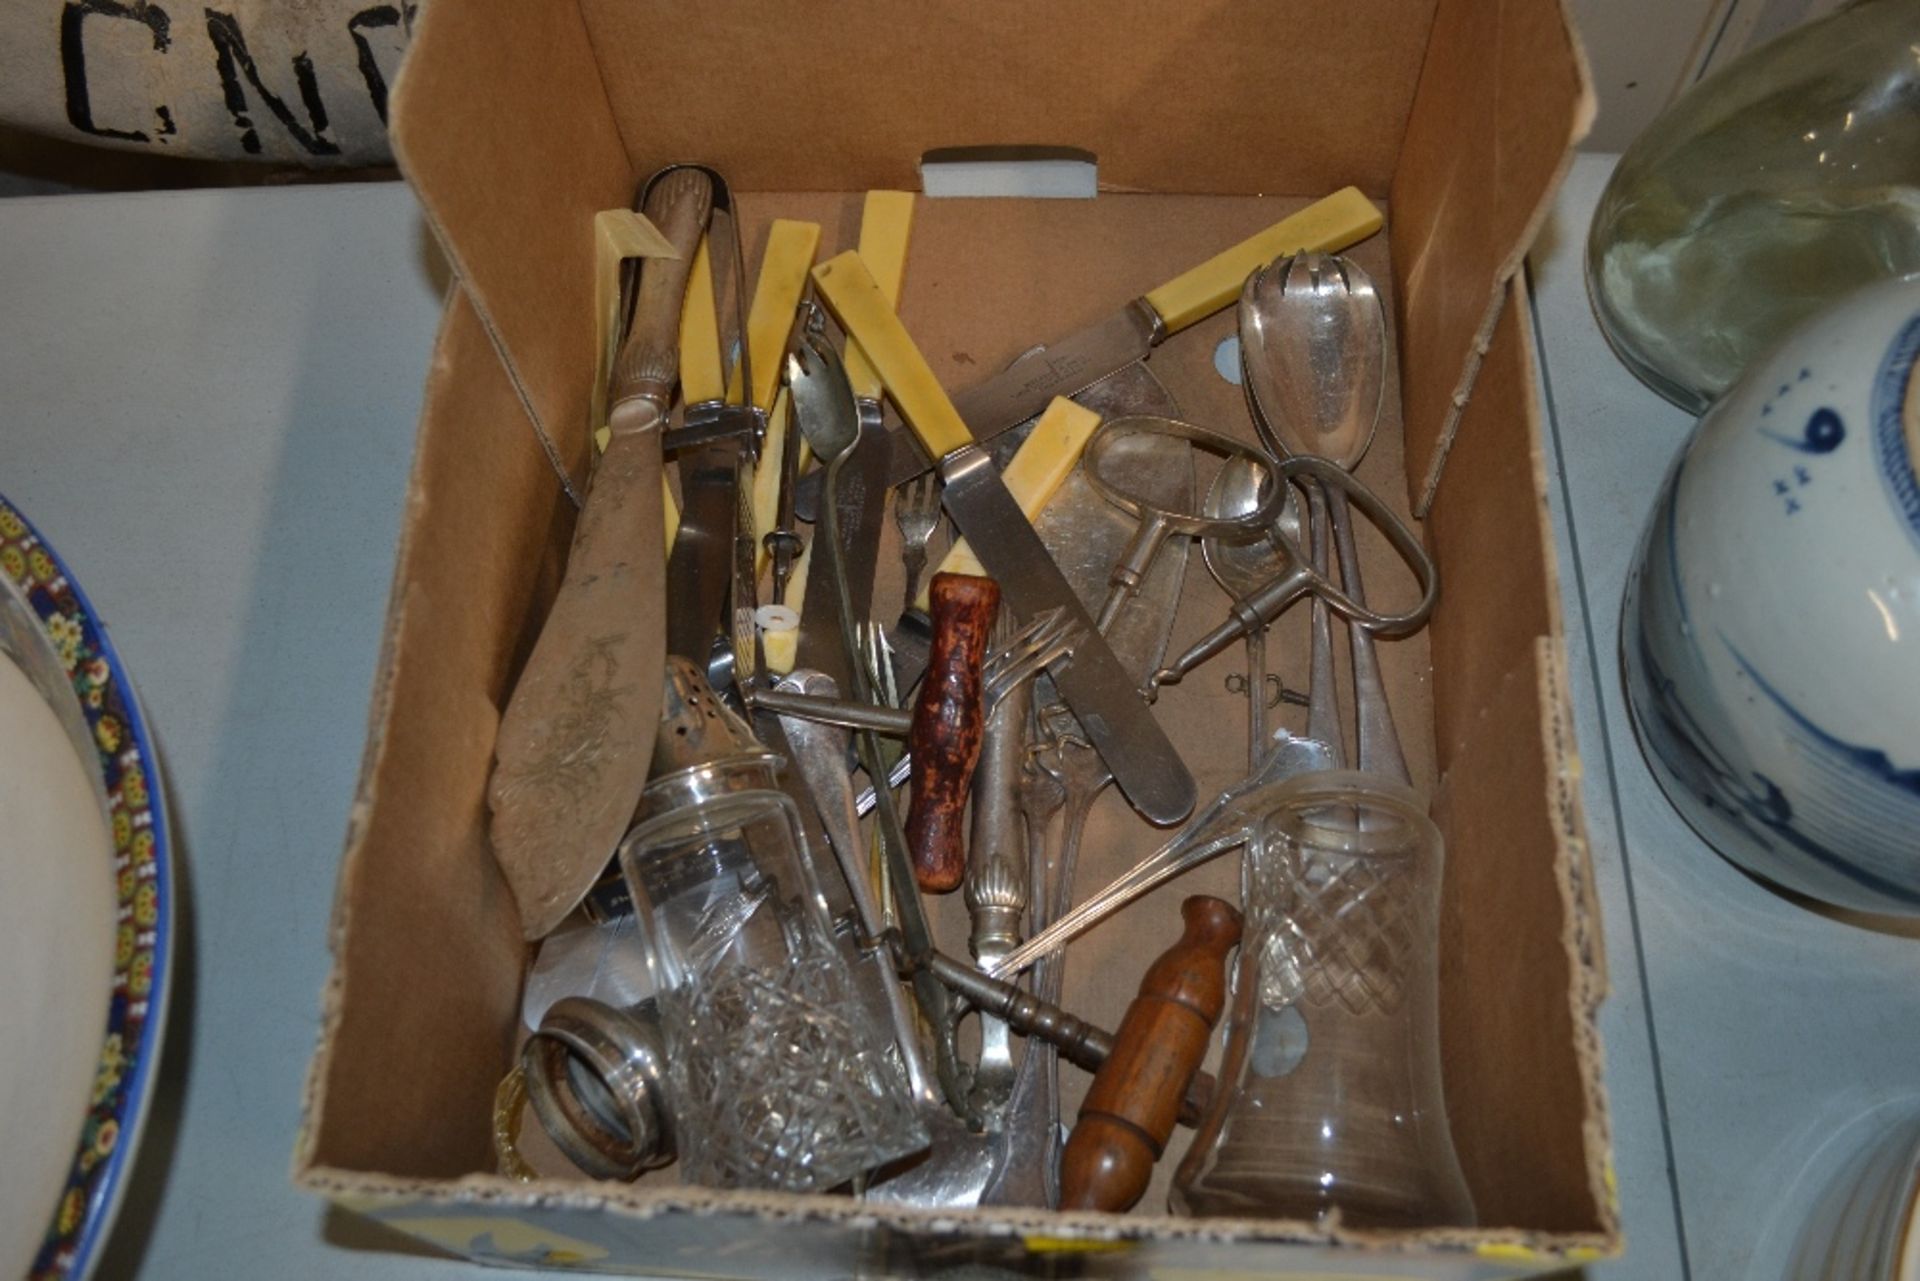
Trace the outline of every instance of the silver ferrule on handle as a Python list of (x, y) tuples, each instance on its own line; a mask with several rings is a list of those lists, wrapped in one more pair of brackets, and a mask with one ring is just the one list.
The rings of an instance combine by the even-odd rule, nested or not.
[[(971, 838), (963, 892), (971, 923), (969, 947), (977, 963), (991, 964), (1019, 943), (1027, 901), (1027, 875), (1024, 833), (1016, 802), (1025, 753), (1025, 731), (1032, 698), (1032, 683), (1024, 680), (1005, 696), (987, 719), (979, 760), (973, 777)], [(997, 1108), (1005, 1104), (1013, 1090), (1016, 1072), (1007, 1021), (983, 1012), (980, 1027), (980, 1050), (974, 1077), (974, 1094), (984, 1107)]]
[(985, 965), (1017, 945), (1027, 904), (1025, 844), (1016, 801), (1024, 759), (1025, 729), (1031, 703), (1032, 684), (1023, 682), (1001, 700), (989, 717), (973, 779), (970, 849), (964, 894), (971, 920), (970, 951)]

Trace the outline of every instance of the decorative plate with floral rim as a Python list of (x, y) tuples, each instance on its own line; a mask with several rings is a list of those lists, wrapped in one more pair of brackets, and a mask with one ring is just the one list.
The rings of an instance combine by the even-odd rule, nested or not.
[(170, 981), (175, 882), (156, 759), (134, 692), (96, 614), (65, 565), (20, 512), (0, 496), (0, 886), (0, 1150), (8, 1193), (0, 1212), (0, 1278), (73, 1281), (91, 1273), (122, 1197), (155, 1082)]

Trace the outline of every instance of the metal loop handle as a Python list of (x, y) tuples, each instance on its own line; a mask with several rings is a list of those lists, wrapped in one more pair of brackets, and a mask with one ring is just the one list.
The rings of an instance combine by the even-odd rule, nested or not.
[[(1110, 420), (1095, 435), (1083, 456), (1083, 471), (1094, 492), (1140, 521), (1140, 527), (1110, 574), (1108, 594), (1095, 623), (1104, 634), (1140, 584), (1160, 547), (1174, 532), (1196, 537), (1252, 536), (1277, 518), (1287, 496), (1284, 484), (1278, 477), (1272, 460), (1255, 447), (1196, 424), (1157, 415), (1131, 415)], [(1106, 474), (1104, 464), (1117, 441), (1140, 436), (1172, 437), (1232, 458), (1244, 459), (1261, 470), (1263, 482), (1260, 501), (1252, 511), (1231, 517), (1217, 517), (1166, 508), (1125, 490), (1118, 481)]]
[(1147, 679), (1142, 695), (1153, 702), (1160, 687), (1177, 681), (1245, 634), (1267, 625), (1304, 596), (1313, 595), (1358, 626), (1387, 637), (1407, 635), (1423, 626), (1439, 598), (1438, 570), (1412, 531), (1370, 489), (1330, 460), (1310, 455), (1293, 455), (1281, 461), (1276, 469), (1284, 484), (1298, 481), (1340, 491), (1374, 523), (1412, 570), (1423, 592), (1414, 608), (1403, 613), (1382, 613), (1357, 602), (1313, 565), (1292, 537), (1276, 525), (1266, 532), (1280, 552), (1283, 565), (1265, 584), (1231, 602), (1228, 618)]
[[(1109, 420), (1094, 434), (1083, 455), (1084, 473), (1089, 485), (1104, 499), (1140, 520), (1157, 522), (1168, 532), (1240, 543), (1259, 536), (1278, 516), (1287, 495), (1272, 458), (1258, 447), (1197, 424), (1158, 415), (1130, 415)], [(1125, 489), (1121, 479), (1107, 475), (1108, 457), (1119, 441), (1145, 435), (1171, 436), (1229, 458), (1243, 458), (1262, 473), (1261, 500), (1251, 511), (1230, 517), (1215, 517), (1163, 507)]]
[[(1415, 533), (1369, 487), (1331, 461), (1314, 455), (1294, 455), (1279, 463), (1278, 473), (1288, 480), (1307, 478), (1331, 489), (1339, 489), (1377, 527), (1413, 573), (1422, 595), (1412, 610), (1385, 614), (1357, 602), (1322, 574), (1307, 568), (1308, 589), (1346, 618), (1378, 635), (1393, 637), (1409, 635), (1424, 626), (1439, 598), (1439, 570)], [(1279, 539), (1297, 566), (1309, 564), (1296, 545), (1277, 529), (1272, 536)]]

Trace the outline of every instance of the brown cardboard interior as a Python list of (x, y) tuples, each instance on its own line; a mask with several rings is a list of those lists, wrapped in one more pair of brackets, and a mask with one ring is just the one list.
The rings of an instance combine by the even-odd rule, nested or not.
[[(911, 178), (888, 148), (924, 140), (906, 125), (862, 127), (721, 90), (695, 103), (684, 71), (744, 33), (690, 6), (522, 5), (475, 0), (465, 15), (429, 9), (396, 95), (396, 138), (407, 169), (461, 273), (434, 358), (365, 769), (336, 904), (336, 967), (299, 1163), (311, 1182), (337, 1188), (456, 1176), (490, 1168), (488, 1102), (509, 1056), (523, 955), (510, 900), (485, 847), (483, 798), (495, 723), (549, 600), (573, 513), (550, 468), (549, 452), (578, 478), (584, 469), (590, 212), (623, 202), (650, 155), (696, 145), (756, 176), (849, 175), (840, 191), (741, 195), (751, 253), (773, 214), (822, 223), (822, 257), (855, 241), (862, 182)], [(1589, 1016), (1599, 991), (1576, 811), (1565, 798), (1571, 745), (1563, 736), (1557, 633), (1522, 329), (1510, 307), (1464, 421), (1426, 533), (1447, 587), (1430, 635), (1385, 648), (1399, 729), (1450, 843), (1444, 906), (1443, 1033), (1451, 1121), (1486, 1227), (1605, 1241), (1616, 1229), (1603, 1181), (1606, 1127)], [(1346, 77), (1315, 100), (1312, 130), (1245, 115), (1251, 61), (1226, 55), (1219, 99), (1188, 84), (1181, 164), (1122, 135), (1057, 139), (1101, 149), (1104, 177), (1176, 190), (1237, 189), (1267, 172), (1298, 177), (1304, 196), (1348, 180), (1426, 203), (1418, 217), (1394, 205), (1388, 231), (1356, 251), (1396, 303), (1402, 387), (1361, 474), (1401, 507), (1443, 439), (1443, 412), (1412, 421), (1422, 397), (1450, 406), (1468, 362), (1460, 327), (1489, 310), (1583, 111), (1578, 66), (1556, 5), (1506, 0), (1492, 69), (1471, 45), (1475, 5), (1441, 0), (1428, 51), (1426, 21), (1375, 12), (1374, 74)], [(1296, 207), (1302, 197), (1107, 194), (1093, 202), (919, 201), (902, 313), (942, 378), (957, 386), (1043, 338), (1064, 333)], [(1113, 1025), (1145, 960), (1171, 938), (1178, 896), (1231, 885), (1230, 869), (1210, 867), (1075, 945), (1069, 992), (1089, 1016)], [(1244, 771), (1240, 701), (1220, 688), (1226, 657), (1167, 693), (1160, 716), (1208, 790)], [(1212, 348), (1233, 326), (1229, 314), (1167, 344), (1150, 363), (1194, 418), (1247, 431), (1238, 391), (1212, 373)], [(1468, 128), (1559, 139), (1556, 149), (1494, 150), (1498, 207), (1527, 217), (1462, 218), (1457, 175), (1436, 176), (1396, 144), (1402, 129), (1427, 152), (1474, 146)], [(1095, 886), (1155, 842), (1111, 794), (1097, 808), (1078, 885)], [(818, 169), (786, 170), (798, 150), (753, 151), (729, 110), (759, 100), (755, 121), (786, 114), (826, 121)], [(1438, 85), (1477, 73), (1534, 87), (1529, 120), (1450, 118)], [(1077, 4), (1047, 11), (1100, 64), (1164, 84), (1169, 71)], [(1058, 83), (978, 119), (981, 136), (937, 141), (1055, 141), (1002, 134), (1072, 94)], [(1034, 31), (940, 18), (970, 56), (1032, 47)], [(1174, 646), (1209, 626), (1222, 600), (1194, 555)], [(686, 42), (672, 95), (639, 78), (637, 50), (664, 31)], [(936, 73), (924, 60), (890, 63), (867, 41), (859, 65), (905, 102)], [(1261, 46), (1260, 69), (1290, 63), (1301, 43), (1261, 21), (1224, 44)], [(802, 31), (793, 61), (828, 86), (839, 46)], [(1298, 684), (1303, 650), (1297, 616), (1275, 631), (1275, 662)], [(1387, 595), (1397, 581), (1377, 547), (1368, 549), (1368, 585)], [(897, 560), (884, 549), (877, 600), (897, 599)], [(1169, 21), (1163, 6), (1127, 5), (1136, 30)], [(1218, 119), (1258, 129), (1264, 145), (1201, 125)], [(1215, 23), (1247, 22), (1250, 9), (1208, 5)], [(483, 130), (470, 88), (495, 87)], [(939, 926), (952, 946), (959, 905), (947, 902)], [(1353, 148), (1317, 149), (1353, 121)], [(1144, 1206), (1163, 1205), (1169, 1158)], [(757, 9), (752, 38), (770, 40), (769, 11)], [(949, 119), (918, 104), (887, 117)], [(1173, 1220), (1135, 1215), (1143, 1229), (1176, 1231)], [(675, 132), (636, 148), (658, 121)]]
[(1573, 144), (1587, 131), (1594, 111), (1582, 56), (1558, 4), (1523, 0), (1442, 0), (1389, 196), (1401, 214), (1392, 245), (1401, 289), (1402, 357), (1409, 372), (1405, 395), (1409, 458), (1421, 460), (1409, 479), (1416, 492), (1416, 511), (1426, 514), (1510, 281), (1547, 210), (1546, 199), (1570, 163)]
[(423, 19), (394, 94), (394, 149), (506, 362), (539, 438), (576, 493), (585, 481), (588, 389), (577, 375), (578, 353), (592, 346), (590, 214), (629, 201), (636, 180), (663, 162), (695, 156), (722, 165), (740, 190), (854, 190), (918, 186), (914, 165), (930, 147), (974, 143), (1063, 143), (1095, 151), (1109, 191), (1319, 195), (1348, 183), (1408, 207), (1395, 246), (1413, 473), (1423, 511), (1510, 278), (1592, 109), (1581, 58), (1557, 0), (1450, 0), (1161, 5), (1145, 0), (1080, 0), (1038, 8), (1011, 0), (918, 11), (908, 24), (883, 0), (837, 5), (830, 23), (784, 7), (553, 0), (537, 5), (469, 0), (459, 20)]
[[(919, 8), (908, 23), (890, 0), (841, 0), (829, 21), (770, 21), (764, 7), (705, 5), (698, 0), (581, 0), (592, 45), (602, 52), (650, 49), (671, 32), (670, 56), (601, 58), (606, 92), (636, 173), (688, 155), (708, 158), (743, 188), (782, 190), (918, 188), (917, 162), (928, 149), (973, 143), (1061, 144), (1097, 155), (1104, 185), (1119, 191), (1237, 194), (1320, 191), (1351, 184), (1384, 196), (1426, 47), (1434, 0), (1358, 0), (1337, 6), (1302, 0), (1243, 6), (1213, 1), (1172, 6), (1149, 0), (1069, 0), (1044, 6), (1001, 0)], [(912, 86), (912, 110), (902, 110), (901, 87)]]

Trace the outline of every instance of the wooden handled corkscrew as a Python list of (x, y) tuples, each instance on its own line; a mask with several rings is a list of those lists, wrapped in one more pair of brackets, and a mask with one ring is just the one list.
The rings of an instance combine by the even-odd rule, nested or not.
[(1204, 1057), (1208, 1040), (1225, 1004), (1225, 958), (1241, 937), (1241, 917), (1235, 908), (1219, 898), (1193, 895), (1181, 905), (1185, 929), (1180, 940), (1150, 967), (1114, 1038), (1114, 1048), (1096, 1074), (1061, 1158), (1061, 1208), (1119, 1211), (1131, 1208), (1144, 1192), (1178, 1116), (1188, 1084)]
[(948, 893), (960, 885), (965, 872), (964, 817), (971, 778), (981, 750), (984, 725), (982, 671), (1000, 595), (995, 581), (978, 576), (936, 573), (930, 588), (932, 639), (928, 668), (915, 705), (909, 740), (913, 763), (912, 797), (905, 826), (919, 887), (930, 893)]

